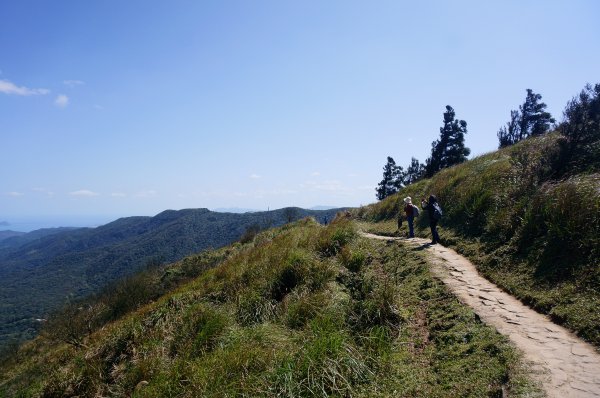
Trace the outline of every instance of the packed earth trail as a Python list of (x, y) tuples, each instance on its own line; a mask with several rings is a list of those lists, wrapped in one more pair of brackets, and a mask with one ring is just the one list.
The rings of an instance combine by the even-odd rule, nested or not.
[(404, 244), (425, 250), (429, 255), (432, 273), (447, 285), (453, 294), (466, 305), (470, 306), (483, 322), (496, 328), (501, 334), (506, 335), (515, 346), (523, 352), (524, 358), (532, 367), (533, 374), (540, 382), (548, 397), (575, 397), (579, 398), (600, 397), (600, 355), (595, 348), (564, 328), (554, 323), (547, 317), (536, 312), (502, 290), (479, 274), (471, 262), (451, 249), (438, 245), (430, 245), (428, 240), (417, 238), (408, 239), (361, 233), (366, 238), (390, 241), (399, 241)]

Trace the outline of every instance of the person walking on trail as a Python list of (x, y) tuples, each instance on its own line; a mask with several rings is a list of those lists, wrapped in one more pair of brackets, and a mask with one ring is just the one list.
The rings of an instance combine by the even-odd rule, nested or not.
[(409, 238), (414, 238), (414, 219), (419, 215), (419, 211), (418, 207), (413, 205), (411, 197), (407, 197), (403, 199), (405, 204), (404, 210), (409, 228)]
[(431, 232), (432, 234), (432, 244), (440, 243), (440, 238), (437, 229), (437, 225), (442, 215), (442, 211), (437, 199), (434, 195), (430, 195), (429, 199), (426, 201), (424, 197), (421, 202), (423, 210), (427, 210), (429, 218)]

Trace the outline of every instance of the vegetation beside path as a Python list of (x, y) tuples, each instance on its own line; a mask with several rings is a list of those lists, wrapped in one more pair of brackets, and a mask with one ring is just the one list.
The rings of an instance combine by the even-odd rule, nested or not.
[[(124, 396), (147, 397), (178, 396), (283, 396), (287, 397), (322, 396), (500, 397), (507, 391), (513, 396), (535, 396), (540, 393), (525, 376), (517, 354), (504, 337), (480, 322), (470, 309), (460, 304), (441, 283), (431, 276), (421, 253), (398, 245), (359, 238), (353, 221), (340, 218), (325, 228), (308, 219), (284, 227), (263, 232), (226, 253), (223, 261), (213, 267), (204, 267), (199, 276), (176, 287), (159, 298), (84, 336), (78, 344), (59, 343), (46, 333), (22, 347), (15, 359), (0, 365), (0, 396)], [(172, 273), (182, 266), (194, 266), (183, 260), (174, 266)]]
[[(440, 233), (443, 243), (455, 249), (470, 259), (486, 277), (511, 294), (540, 312), (547, 314), (556, 322), (565, 326), (596, 346), (600, 347), (600, 239), (600, 174), (593, 168), (571, 174), (558, 172), (564, 169), (563, 145), (565, 140), (559, 134), (549, 134), (526, 140), (514, 145), (441, 171), (432, 178), (417, 182), (375, 204), (357, 209), (354, 214), (369, 225), (365, 228), (373, 233), (394, 234), (396, 230), (396, 216), (402, 207), (404, 197), (411, 196), (415, 202), (432, 193), (437, 195), (444, 209), (444, 216), (440, 224)], [(416, 231), (421, 236), (429, 236), (427, 216), (422, 214), (416, 225)]]

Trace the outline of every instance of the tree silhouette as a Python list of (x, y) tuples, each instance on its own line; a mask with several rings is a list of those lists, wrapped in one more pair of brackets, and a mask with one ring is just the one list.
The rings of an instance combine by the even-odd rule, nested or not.
[(418, 181), (423, 178), (425, 171), (425, 165), (421, 164), (416, 158), (412, 157), (411, 162), (406, 171), (404, 181), (405, 185), (409, 185)]
[(511, 110), (511, 119), (505, 126), (501, 127), (498, 133), (499, 144), (499, 148), (501, 148), (512, 145), (517, 142), (520, 138), (520, 115), (519, 111), (515, 110)]
[(551, 124), (555, 122), (550, 113), (545, 111), (547, 105), (541, 101), (542, 96), (533, 92), (531, 89), (527, 89), (527, 94), (524, 103), (519, 106), (519, 111), (511, 110), (511, 119), (506, 126), (501, 127), (497, 134), (500, 148), (512, 145), (530, 136), (534, 136), (541, 135), (549, 131)]
[(600, 169), (600, 83), (593, 86), (587, 84), (578, 96), (569, 101), (564, 111), (564, 122), (559, 126), (559, 130), (566, 138), (564, 157), (564, 166), (574, 166), (576, 170), (583, 170), (588, 169), (592, 171)]
[(466, 161), (467, 157), (470, 153), (470, 149), (464, 146), (464, 136), (467, 132), (467, 121), (455, 119), (455, 110), (448, 104), (444, 116), (444, 125), (440, 129), (440, 139), (432, 142), (431, 156), (427, 159), (425, 167), (425, 177), (431, 177), (440, 170)]
[(398, 192), (404, 185), (404, 178), (405, 174), (403, 169), (401, 166), (397, 166), (393, 158), (388, 156), (387, 158), (387, 162), (383, 169), (383, 178), (376, 189), (376, 196), (379, 201), (394, 193)]

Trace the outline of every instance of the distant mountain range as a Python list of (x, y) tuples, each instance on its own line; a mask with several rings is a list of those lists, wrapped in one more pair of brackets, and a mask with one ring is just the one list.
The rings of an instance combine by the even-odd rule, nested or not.
[(0, 231), (0, 241), (2, 241), (8, 238), (24, 235), (26, 233), (22, 232), (15, 231), (9, 230), (2, 230), (4, 231)]
[(150, 264), (173, 262), (193, 253), (209, 248), (218, 248), (236, 241), (248, 229), (260, 229), (278, 226), (297, 219), (312, 216), (322, 223), (330, 221), (340, 209), (320, 210), (308, 210), (297, 208), (285, 208), (272, 211), (239, 214), (214, 212), (206, 209), (167, 210), (153, 217), (126, 217), (96, 228), (56, 228), (39, 230), (24, 234), (17, 234), (0, 240), (0, 345), (12, 339), (21, 340), (34, 336), (38, 325), (36, 319), (43, 318), (51, 311), (58, 308), (68, 299), (81, 297), (97, 291), (111, 282), (129, 275)]

